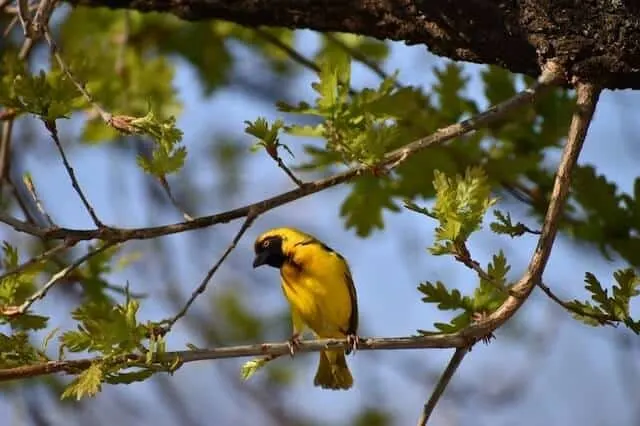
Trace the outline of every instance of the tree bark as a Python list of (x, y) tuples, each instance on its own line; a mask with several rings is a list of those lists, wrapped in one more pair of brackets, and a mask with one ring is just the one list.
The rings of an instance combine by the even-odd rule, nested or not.
[(171, 13), (185, 20), (196, 21), (222, 19), (252, 27), (270, 26), (354, 33), (382, 39), (401, 41), (411, 45), (423, 44), (435, 54), (457, 60), (501, 66), (513, 72), (536, 76), (540, 73), (540, 65), (552, 58), (568, 71), (567, 80), (575, 78), (611, 89), (640, 88), (640, 1), (636, 0), (70, 0), (78, 5)]

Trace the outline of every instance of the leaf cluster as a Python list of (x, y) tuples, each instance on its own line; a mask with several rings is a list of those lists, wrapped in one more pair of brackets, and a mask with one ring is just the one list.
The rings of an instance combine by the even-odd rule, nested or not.
[[(453, 332), (461, 329), (470, 324), (477, 315), (493, 311), (503, 302), (508, 292), (506, 276), (510, 268), (502, 251), (495, 255), (484, 270), (472, 257), (465, 245), (471, 234), (481, 229), (482, 221), (485, 214), (498, 200), (491, 196), (491, 189), (486, 175), (480, 167), (470, 167), (463, 176), (457, 175), (451, 178), (439, 171), (435, 172), (434, 183), (436, 198), (433, 209), (422, 207), (409, 200), (405, 200), (405, 208), (438, 221), (438, 225), (435, 230), (434, 244), (428, 250), (434, 255), (451, 255), (464, 264), (476, 270), (479, 281), (472, 295), (465, 296), (457, 289), (451, 289), (441, 281), (433, 282), (428, 281), (419, 285), (418, 289), (423, 295), (422, 302), (435, 304), (439, 310), (463, 310), (449, 323), (436, 323), (434, 327), (443, 332)], [(431, 332), (419, 330), (426, 334)]]
[(486, 175), (481, 167), (470, 167), (463, 176), (457, 175), (451, 179), (436, 169), (433, 183), (436, 191), (436, 199), (434, 207), (430, 209), (419, 207), (410, 200), (405, 200), (405, 206), (409, 209), (428, 216), (439, 221), (435, 233), (435, 240), (433, 245), (430, 249), (431, 253), (436, 255), (449, 254), (460, 254), (459, 249), (468, 239), (471, 234), (481, 228), (482, 220), (488, 209), (496, 203), (497, 199), (491, 197), (491, 189)]
[(86, 105), (73, 84), (61, 70), (57, 69), (47, 72), (41, 70), (37, 73), (33, 74), (27, 71), (17, 59), (7, 53), (1, 57), (0, 70), (0, 104), (13, 110), (18, 114), (30, 113), (37, 116), (46, 121), (51, 121), (61, 118), (69, 118), (72, 111)]
[[(585, 275), (585, 288), (591, 295), (592, 302), (575, 300), (568, 302), (568, 307), (574, 310), (574, 317), (590, 325), (602, 325), (605, 321), (600, 321), (596, 318), (610, 318), (616, 321), (623, 323), (636, 334), (640, 334), (640, 321), (631, 319), (630, 308), (631, 300), (640, 294), (640, 279), (633, 268), (628, 268), (614, 272), (614, 277), (615, 283), (612, 287), (611, 292), (602, 286), (598, 279), (591, 273), (587, 272)], [(584, 315), (577, 312), (582, 312), (590, 315)]]
[[(487, 277), (479, 277), (479, 283), (472, 295), (464, 295), (457, 289), (451, 288), (440, 281), (433, 282), (427, 281), (418, 285), (418, 291), (423, 294), (422, 301), (426, 303), (435, 304), (439, 310), (462, 311), (448, 323), (437, 322), (433, 325), (440, 332), (450, 333), (458, 331), (468, 326), (475, 320), (475, 316), (491, 312), (501, 305), (506, 296), (507, 283), (506, 276), (510, 269), (505, 256), (501, 250), (487, 266)], [(422, 334), (433, 334), (433, 332), (422, 330), (417, 330)]]
[[(151, 322), (140, 323), (137, 317), (140, 304), (128, 294), (123, 304), (114, 304), (105, 299), (100, 299), (82, 304), (72, 312), (72, 318), (78, 322), (77, 329), (64, 332), (60, 337), (60, 357), (66, 352), (78, 353), (82, 352), (99, 353), (100, 357), (88, 368), (82, 372), (68, 385), (63, 393), (62, 398), (73, 398), (80, 399), (85, 396), (93, 396), (101, 390), (102, 383), (125, 384), (144, 380), (149, 377), (156, 371), (172, 371), (178, 366), (177, 361), (172, 363), (157, 363), (158, 356), (166, 351), (164, 337), (156, 332), (160, 324)], [(140, 354), (146, 362), (131, 361), (131, 355)]]

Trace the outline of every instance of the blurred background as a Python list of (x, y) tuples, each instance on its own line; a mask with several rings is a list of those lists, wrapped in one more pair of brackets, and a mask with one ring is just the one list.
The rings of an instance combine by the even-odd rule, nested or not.
[[(62, 7), (54, 17), (54, 31), (63, 52), (85, 52), (88, 60), (112, 75), (112, 98), (96, 98), (115, 113), (145, 112), (149, 99), (163, 102), (163, 113), (176, 113), (188, 153), (185, 168), (167, 178), (179, 205), (193, 216), (211, 215), (293, 189), (293, 183), (263, 151), (249, 152), (256, 140), (244, 133), (244, 121), (263, 116), (270, 120), (286, 116), (275, 109), (276, 100), (313, 102), (316, 73), (288, 51), (287, 44), (310, 61), (329, 43), (313, 31), (254, 31), (226, 23), (187, 24), (172, 18)], [(59, 401), (60, 387), (69, 380), (63, 376), (2, 384), (0, 415), (6, 425), (303, 425), (413, 425), (451, 354), (452, 350), (398, 350), (394, 351), (362, 351), (348, 358), (356, 383), (350, 392), (327, 392), (312, 386), (318, 354), (280, 358), (245, 382), (240, 380), (240, 367), (247, 359), (204, 361), (185, 365), (172, 376), (159, 374), (143, 383), (105, 387), (96, 397), (79, 401)], [(365, 238), (346, 226), (340, 208), (353, 189), (348, 184), (319, 193), (264, 214), (254, 224), (192, 308), (168, 337), (168, 349), (181, 350), (188, 342), (202, 347), (285, 340), (290, 334), (289, 316), (275, 269), (251, 269), (253, 239), (272, 226), (295, 226), (315, 235), (349, 259), (359, 296), (361, 336), (407, 336), (452, 317), (423, 302), (417, 288), (420, 282), (440, 280), (463, 291), (472, 291), (477, 282), (475, 275), (449, 257), (434, 257), (425, 250), (432, 244), (435, 222), (406, 210), (383, 210), (384, 229), (371, 228)], [(433, 425), (640, 425), (640, 388), (637, 338), (625, 329), (593, 328), (576, 321), (538, 291), (488, 345), (477, 345), (465, 360), (435, 411)], [(154, 226), (184, 220), (158, 183), (137, 166), (135, 156), (150, 149), (145, 138), (115, 136), (101, 129), (102, 123), (87, 124), (88, 115), (80, 114), (59, 124), (62, 140), (84, 190), (104, 223), (120, 227)], [(153, 240), (129, 242), (119, 256), (128, 263), (103, 274), (117, 300), (127, 282), (132, 293), (142, 295), (140, 319), (159, 320), (175, 314), (240, 229), (241, 221)], [(14, 124), (11, 174), (19, 192), (22, 174), (29, 172), (47, 210), (59, 226), (92, 229), (93, 225), (73, 190), (55, 148), (40, 121), (23, 116)], [(639, 155), (633, 147), (640, 126), (632, 114), (640, 99), (630, 92), (604, 92), (579, 163), (593, 165), (622, 191), (633, 192)], [(583, 288), (584, 271), (591, 271), (608, 284), (612, 271), (627, 264), (615, 254), (606, 259), (596, 245), (560, 235), (545, 273), (545, 282), (563, 298), (587, 298)], [(345, 38), (389, 76), (398, 69), (397, 82), (431, 91), (450, 61), (431, 55), (425, 47)], [(521, 276), (537, 240), (531, 235), (515, 239), (493, 234), (486, 228), (472, 237), (469, 247), (475, 259), (485, 265), (500, 248), (511, 262), (511, 279)], [(51, 317), (48, 328), (36, 340), (55, 327), (65, 330), (76, 326), (68, 313), (82, 300), (84, 287), (70, 283), (56, 287), (35, 309)], [(482, 73), (486, 66), (460, 64), (465, 80), (460, 92), (483, 108), (488, 104)], [(501, 208), (534, 229), (541, 217), (506, 191), (497, 191)], [(295, 157), (282, 152), (283, 160), (293, 166), (311, 161), (305, 144), (322, 145), (321, 141), (284, 136)], [(354, 59), (351, 83), (355, 90), (380, 85), (380, 73)], [(24, 257), (37, 252), (40, 243), (2, 226), (0, 237), (20, 247)], [(32, 69), (48, 68), (48, 50), (42, 45), (31, 52)], [(21, 32), (15, 28), (0, 44), (0, 50), (21, 45)], [(337, 168), (296, 172), (305, 180), (316, 179)], [(2, 206), (22, 218), (19, 205), (7, 200)], [(546, 153), (551, 165), (558, 158), (559, 150), (551, 147)], [(0, 26), (7, 27), (11, 17), (1, 14)], [(424, 186), (431, 186), (432, 175), (424, 177)], [(73, 253), (83, 254), (82, 244)]]

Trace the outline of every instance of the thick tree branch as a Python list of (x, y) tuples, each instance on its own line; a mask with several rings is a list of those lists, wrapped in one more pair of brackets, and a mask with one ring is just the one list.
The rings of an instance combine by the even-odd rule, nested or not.
[(610, 88), (640, 88), (640, 37), (640, 14), (636, 2), (612, 2), (608, 0), (571, 0), (560, 2), (542, 2), (535, 0), (506, 1), (480, 0), (455, 2), (448, 0), (140, 0), (68, 0), (73, 4), (78, 5), (170, 13), (187, 20), (200, 21), (221, 19), (252, 27), (266, 26), (316, 30), (323, 32), (348, 32), (383, 39), (400, 40), (410, 44), (424, 44), (435, 54), (457, 60), (499, 65), (513, 72), (539, 76), (541, 64), (551, 60), (561, 65), (569, 75)]
[[(221, 213), (197, 218), (193, 220), (161, 226), (144, 228), (127, 229), (105, 226), (100, 228), (83, 230), (66, 228), (57, 228), (49, 229), (36, 226), (9, 216), (0, 212), (0, 220), (18, 231), (49, 240), (62, 239), (85, 240), (97, 239), (114, 242), (138, 239), (150, 239), (197, 229), (228, 222), (245, 217), (251, 212), (257, 215), (304, 197), (352, 180), (371, 171), (368, 166), (360, 165), (329, 177), (304, 184), (304, 186), (255, 203)], [(445, 127), (426, 137), (417, 140), (387, 154), (378, 165), (390, 170), (399, 166), (413, 155), (431, 146), (443, 143), (497, 121), (508, 113), (528, 103), (532, 102), (546, 89), (563, 81), (564, 75), (557, 73), (558, 69), (546, 71), (534, 86), (523, 91), (511, 98), (467, 120)]]

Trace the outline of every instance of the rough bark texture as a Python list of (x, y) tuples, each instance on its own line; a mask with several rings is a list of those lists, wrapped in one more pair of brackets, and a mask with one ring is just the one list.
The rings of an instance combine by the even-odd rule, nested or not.
[(222, 19), (250, 26), (275, 26), (322, 31), (350, 32), (383, 39), (400, 40), (410, 44), (424, 44), (433, 53), (456, 60), (499, 65), (514, 72), (538, 76), (541, 63), (553, 58), (568, 70), (568, 79), (575, 77), (612, 89), (629, 88), (640, 88), (640, 0), (72, 0), (76, 4), (172, 13), (186, 20)]

